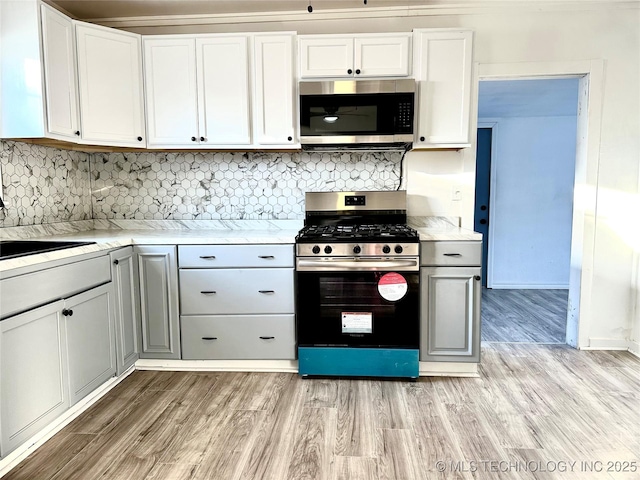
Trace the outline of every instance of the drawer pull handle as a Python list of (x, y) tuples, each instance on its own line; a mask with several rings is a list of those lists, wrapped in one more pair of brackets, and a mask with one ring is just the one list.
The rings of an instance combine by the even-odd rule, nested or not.
[(271, 336), (261, 336), (258, 338), (265, 340), (271, 340), (276, 338), (272, 336)]
[(273, 259), (276, 258), (272, 255), (260, 255), (259, 258), (262, 259)]
[(203, 340), (217, 340), (217, 337), (202, 337)]
[(445, 253), (442, 255), (450, 257), (460, 257), (463, 255), (459, 253)]
[(198, 257), (201, 259), (210, 260), (216, 259), (216, 256), (212, 255), (207, 255), (209, 256), (202, 256)]
[(259, 290), (259, 293), (266, 294), (273, 294), (276, 292), (273, 290)]
[(215, 291), (201, 291), (201, 294), (206, 295), (212, 295), (218, 293)]

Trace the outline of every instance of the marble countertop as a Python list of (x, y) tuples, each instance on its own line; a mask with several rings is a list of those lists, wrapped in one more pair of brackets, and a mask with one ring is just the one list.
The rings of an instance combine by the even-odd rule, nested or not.
[[(153, 221), (149, 222), (127, 221), (96, 221), (91, 224), (83, 224), (81, 229), (76, 225), (58, 225), (47, 228), (23, 227), (19, 229), (0, 232), (0, 239), (67, 240), (97, 242), (92, 245), (88, 245), (10, 259), (0, 261), (0, 273), (15, 269), (102, 251), (107, 251), (131, 245), (211, 244), (292, 244), (303, 222), (287, 220), (283, 221), (251, 221), (210, 221), (204, 222), (190, 221)], [(419, 231), (420, 241), (478, 241), (483, 239), (481, 234), (459, 227), (441, 217), (419, 217), (408, 222)]]

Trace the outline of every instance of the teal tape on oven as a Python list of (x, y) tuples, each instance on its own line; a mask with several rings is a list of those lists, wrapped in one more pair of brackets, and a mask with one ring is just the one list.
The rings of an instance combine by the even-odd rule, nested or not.
[(419, 374), (419, 349), (356, 348), (311, 347), (298, 347), (299, 374), (303, 376), (335, 376), (394, 377), (417, 378)]

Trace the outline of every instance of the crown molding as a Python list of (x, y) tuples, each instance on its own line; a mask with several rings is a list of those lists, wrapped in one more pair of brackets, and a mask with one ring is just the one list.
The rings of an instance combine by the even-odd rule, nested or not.
[(510, 11), (527, 12), (583, 11), (619, 8), (640, 9), (640, 0), (561, 0), (557, 1), (497, 0), (469, 0), (448, 4), (438, 4), (415, 7), (406, 6), (400, 7), (364, 7), (355, 9), (314, 10), (313, 14), (305, 11), (296, 11), (223, 14), (149, 16), (85, 19), (85, 21), (116, 28), (183, 26), (258, 23), (307, 22), (326, 20), (392, 18), (452, 15), (496, 14)]

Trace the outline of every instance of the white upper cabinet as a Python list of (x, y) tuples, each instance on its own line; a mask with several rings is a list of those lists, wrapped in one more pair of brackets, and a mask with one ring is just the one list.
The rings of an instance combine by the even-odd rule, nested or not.
[(297, 94), (294, 73), (294, 44), (295, 34), (259, 34), (254, 37), (254, 107), (253, 111), (254, 137), (254, 144), (258, 146), (277, 147), (289, 146), (292, 148), (300, 146), (295, 134), (297, 122), (296, 116)]
[(76, 21), (76, 30), (79, 80), (80, 90), (80, 107), (82, 124), (81, 135), (83, 143), (102, 145), (146, 147), (142, 85), (141, 50), (141, 39), (139, 35), (84, 23)]
[(307, 35), (299, 36), (299, 50), (300, 78), (343, 77), (363, 77), (406, 76), (410, 75), (410, 56), (411, 34), (397, 34), (344, 35)]
[(464, 30), (414, 30), (414, 69), (418, 87), (417, 126), (415, 130), (414, 149), (427, 148), (447, 148), (466, 147), (470, 145), (469, 134), (472, 57), (472, 32)]
[(44, 61), (46, 113), (48, 136), (59, 139), (76, 141), (79, 137), (79, 120), (75, 44), (74, 28), (72, 20), (44, 3), (41, 7), (43, 57)]
[(249, 90), (248, 41), (247, 36), (222, 36), (224, 37), (197, 38), (196, 43), (198, 100), (200, 142), (203, 146), (210, 145), (218, 147), (222, 145), (247, 145), (251, 143)]
[(198, 118), (195, 49), (195, 39), (175, 39), (144, 38), (145, 87), (147, 114), (148, 146), (153, 147), (163, 147), (182, 146), (196, 142), (198, 135)]

